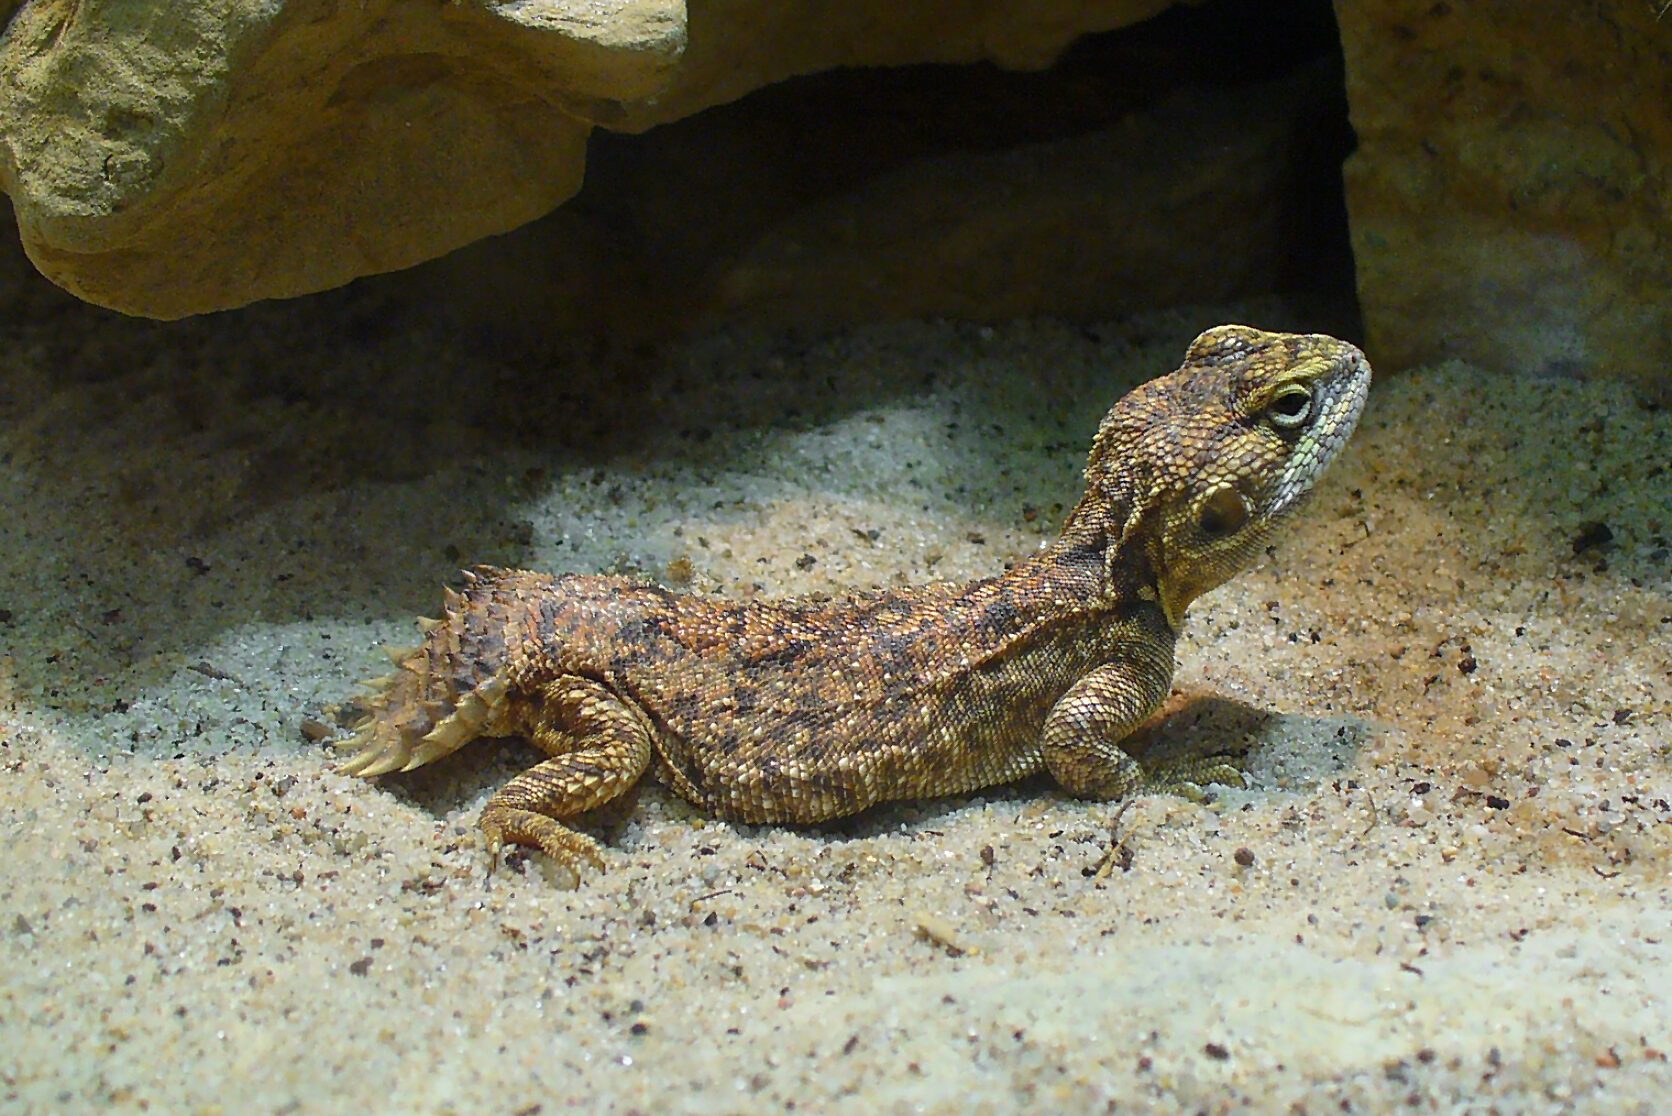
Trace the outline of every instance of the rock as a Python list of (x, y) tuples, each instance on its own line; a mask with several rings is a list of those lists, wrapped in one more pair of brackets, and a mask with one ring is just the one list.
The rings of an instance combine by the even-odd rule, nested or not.
[[(601, 182), (639, 208), (577, 199), (530, 231), (517, 260), (466, 253), (479, 281), (462, 290), (431, 278), (431, 294), (545, 326), (576, 325), (613, 336), (733, 316), (798, 321), (901, 315), (1114, 314), (1137, 305), (1209, 299), (1286, 286), (1341, 218), (1305, 203), (1290, 158), (1313, 110), (1265, 90), (1233, 105), (1183, 94), (1145, 120), (1037, 136), (972, 100), (958, 107), (1011, 142), (881, 160), (860, 133), (849, 152), (820, 154), (807, 123), (834, 126), (809, 103), (770, 120), (735, 118), (732, 136), (697, 121), (657, 128), (788, 78), (838, 68), (987, 60), (1018, 70), (1043, 66), (1084, 33), (1139, 22), (1169, 6), (1162, 0), (934, 0), (915, 4), (784, 0), (482, 0), (228, 0), (163, 6), (104, 0), (0, 0), (0, 188), (11, 196), (28, 256), (51, 279), (85, 299), (142, 316), (173, 317), (319, 290), (434, 258), (550, 213), (580, 190), (589, 144), (636, 143), (640, 166)], [(1522, 5), (1431, 0), (1372, 0), (1336, 5), (1358, 151), (1345, 168), (1356, 275), (1371, 354), (1385, 370), (1454, 354), (1490, 368), (1554, 375), (1589, 367), (1633, 377), (1672, 399), (1663, 359), (1672, 344), (1672, 118), (1666, 111), (1672, 21), (1646, 0), (1600, 0), (1529, 20)], [(1292, 20), (1320, 21), (1311, 7), (1224, 4), (1189, 9), (1173, 48), (1197, 46), (1210, 29), (1251, 17), (1243, 55), (1268, 65), (1293, 45)], [(1140, 53), (1107, 71), (1151, 95), (1223, 67), (1220, 58)], [(919, 108), (874, 102), (859, 109), (898, 124)], [(1072, 113), (1072, 90), (1048, 112)]]
[(1451, 355), (1504, 371), (1557, 374), (1595, 367), (1672, 391), (1665, 364), (1672, 342), (1672, 25), (1657, 16), (1656, 5), (1633, 0), (1553, 6), (1531, 19), (1525, 5), (1381, 0), (1338, 5), (1352, 118), (1361, 145), (1346, 167), (1347, 196), (1361, 302), (1372, 358), (1389, 369)]
[(90, 301), (142, 315), (174, 317), (337, 286), (358, 276), (401, 268), (534, 219), (574, 194), (582, 180), (586, 137), (594, 125), (634, 131), (681, 117), (788, 75), (838, 66), (991, 59), (1013, 66), (1044, 66), (1076, 35), (1140, 20), (1167, 6), (1165, 0), (1001, 0), (921, 4), (738, 0), (700, 5), (690, 26), (682, 0), (467, 0), (445, 3), (235, 0), (157, 7), (111, 0), (29, 0), (0, 35), (0, 189), (11, 195), (29, 257), (51, 279)]
[[(327, 6), (241, 2), (169, 6), (165, 19), (151, 6), (92, 0), (33, 0), (15, 16), (0, 46), (0, 185), (12, 196), (29, 256), (48, 277), (90, 301), (134, 313), (171, 317), (338, 285), (360, 275), (402, 267), (539, 216), (579, 188), (587, 125), (552, 102), (596, 95), (605, 46), (572, 42), (564, 29), (526, 32), (587, 60), (568, 87), (548, 85), (548, 101), (474, 60), (498, 54), (513, 69), (512, 25), (462, 5), (356, 3)], [(618, 68), (636, 92), (652, 88), (642, 61)]]

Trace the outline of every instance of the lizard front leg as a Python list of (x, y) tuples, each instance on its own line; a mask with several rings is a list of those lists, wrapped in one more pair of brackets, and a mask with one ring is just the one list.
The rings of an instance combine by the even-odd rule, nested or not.
[(1142, 654), (1098, 667), (1077, 681), (1052, 707), (1042, 731), (1042, 755), (1046, 767), (1065, 790), (1078, 797), (1102, 800), (1120, 799), (1142, 791), (1173, 793), (1198, 801), (1204, 796), (1199, 784), (1219, 781), (1243, 786), (1242, 773), (1227, 755), (1187, 757), (1147, 771), (1119, 745), (1162, 703), (1169, 691), (1173, 664), (1169, 652), (1163, 656)]
[(647, 771), (654, 751), (649, 727), (640, 713), (597, 681), (566, 675), (544, 685), (519, 713), (521, 733), (551, 757), (511, 780), (490, 799), (479, 821), (494, 856), (506, 842), (538, 847), (578, 878), (581, 860), (603, 867), (598, 842), (562, 823), (600, 807), (631, 789)]

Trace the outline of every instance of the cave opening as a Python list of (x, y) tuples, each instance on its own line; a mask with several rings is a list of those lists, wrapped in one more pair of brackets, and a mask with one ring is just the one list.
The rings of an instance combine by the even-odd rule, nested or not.
[(1081, 37), (1047, 70), (1017, 73), (987, 63), (837, 70), (794, 78), (639, 135), (595, 131), (580, 195), (535, 225), (453, 257), (448, 297), (503, 340), (530, 324), (617, 339), (659, 337), (735, 322), (822, 326), (907, 316), (989, 320), (1036, 315), (1095, 321), (1155, 307), (1220, 303), (1277, 293), (1307, 305), (1321, 330), (1360, 335), (1340, 165), (1355, 145), (1348, 119), (1339, 35), (1329, 0), (1270, 5), (1254, 0), (1213, 0), (1172, 8), (1139, 25)]

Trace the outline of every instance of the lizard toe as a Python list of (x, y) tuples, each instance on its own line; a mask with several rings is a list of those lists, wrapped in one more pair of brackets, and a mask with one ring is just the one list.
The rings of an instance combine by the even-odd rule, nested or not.
[(1218, 784), (1239, 788), (1247, 787), (1246, 776), (1236, 757), (1230, 754), (1215, 754), (1201, 757), (1189, 757), (1160, 765), (1149, 773), (1144, 784), (1145, 792), (1172, 794), (1197, 803), (1205, 802), (1209, 796), (1205, 784)]
[(537, 848), (568, 873), (577, 885), (584, 877), (586, 868), (602, 871), (605, 865), (601, 847), (595, 839), (572, 829), (549, 817), (527, 810), (502, 807), (485, 810), (480, 822), (493, 863), (497, 863), (501, 849), (508, 844)]
[(345, 747), (359, 749), (336, 768), (340, 774), (370, 777), (401, 769), (408, 762), (410, 755), (410, 744), (405, 734), (381, 724), (374, 724), (366, 727), (345, 743)]

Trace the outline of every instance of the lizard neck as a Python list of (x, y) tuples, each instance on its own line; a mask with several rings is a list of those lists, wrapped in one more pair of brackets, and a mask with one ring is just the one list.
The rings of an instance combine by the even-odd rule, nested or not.
[(1164, 608), (1164, 597), (1149, 547), (1122, 544), (1099, 525), (1071, 522), (1062, 535), (1045, 549), (1018, 563), (998, 580), (1009, 592), (1027, 596), (1034, 616), (1051, 619), (1053, 627), (1079, 622), (1093, 627), (1107, 623), (1117, 615), (1126, 616), (1152, 608), (1167, 619), (1167, 626), (1176, 631), (1177, 625)]
[(1175, 636), (1182, 626), (1184, 609), (1190, 603), (1172, 591), (1161, 533), (1163, 529), (1154, 501), (1141, 499), (1131, 484), (1091, 484), (1065, 522), (1060, 536), (1034, 559), (1041, 567), (1054, 568), (1058, 573), (1042, 573), (1047, 577), (1090, 577), (1084, 594), (1107, 608), (1131, 608), (1153, 604)]

